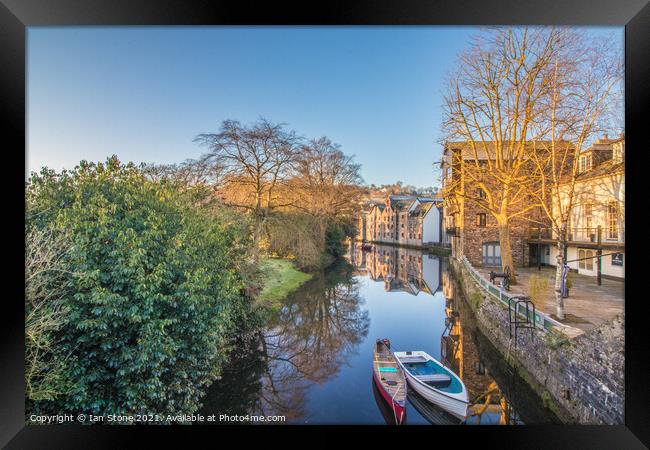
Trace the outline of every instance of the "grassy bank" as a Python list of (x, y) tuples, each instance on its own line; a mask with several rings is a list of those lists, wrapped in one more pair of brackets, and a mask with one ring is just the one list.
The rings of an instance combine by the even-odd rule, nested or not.
[(261, 265), (264, 273), (264, 287), (260, 295), (260, 299), (264, 302), (271, 305), (276, 305), (289, 294), (294, 291), (300, 286), (312, 277), (312, 275), (297, 270), (294, 265), (290, 260), (275, 258), (269, 258), (262, 261)]

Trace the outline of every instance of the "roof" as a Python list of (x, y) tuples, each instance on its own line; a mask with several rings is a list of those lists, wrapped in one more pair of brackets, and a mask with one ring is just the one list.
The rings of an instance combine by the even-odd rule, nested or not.
[(624, 166), (624, 162), (616, 162), (610, 159), (603, 162), (592, 169), (581, 173), (576, 176), (576, 181), (586, 181), (590, 179), (597, 178), (603, 176), (610, 175), (614, 175), (624, 173), (625, 168)]
[(393, 209), (400, 210), (410, 207), (418, 198), (414, 196), (390, 196), (389, 198)]
[[(452, 141), (445, 143), (443, 153), (443, 162), (447, 154), (447, 150), (454, 150), (458, 149), (462, 151), (463, 160), (475, 160), (475, 154), (469, 141)], [(479, 160), (495, 159), (496, 149), (496, 141), (476, 141), (476, 152)], [(526, 145), (531, 146), (536, 145), (541, 149), (551, 147), (551, 141), (528, 141)], [(563, 143), (567, 145), (567, 148), (571, 148), (572, 144), (568, 141), (560, 141), (557, 145)], [(501, 145), (505, 147), (509, 145), (511, 141), (504, 141)], [(515, 145), (519, 144), (517, 141)]]
[(432, 201), (428, 201), (430, 202), (424, 202), (417, 205), (411, 212), (412, 215), (416, 215), (421, 213), (423, 216), (427, 214), (434, 206), (434, 202)]

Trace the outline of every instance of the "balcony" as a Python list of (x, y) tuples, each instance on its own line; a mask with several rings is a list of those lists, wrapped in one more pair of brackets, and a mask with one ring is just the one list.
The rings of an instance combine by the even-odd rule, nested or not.
[[(590, 248), (591, 247), (596, 248), (598, 245), (598, 235), (599, 231), (598, 227), (587, 227), (583, 228), (571, 227), (567, 231), (567, 240), (569, 244), (579, 245)], [(600, 232), (600, 243), (602, 247), (624, 248), (624, 227), (618, 227), (615, 229), (609, 229), (606, 227), (601, 227)], [(530, 226), (528, 237), (529, 242), (549, 243), (553, 243), (557, 242), (557, 233), (549, 227), (542, 227)]]
[(456, 236), (458, 232), (458, 230), (456, 226), (452, 225), (450, 226), (446, 226), (445, 229), (446, 234), (452, 236)]

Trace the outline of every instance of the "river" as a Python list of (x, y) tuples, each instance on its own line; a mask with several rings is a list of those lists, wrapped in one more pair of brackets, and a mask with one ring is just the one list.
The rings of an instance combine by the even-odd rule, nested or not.
[[(448, 366), (463, 379), (470, 397), (470, 415), (464, 424), (499, 424), (554, 423), (559, 421), (526, 383), (515, 374), (475, 326), (471, 312), (448, 269), (446, 258), (415, 250), (376, 245), (364, 249), (358, 244), (352, 244), (347, 259), (316, 275), (284, 301), (282, 309), (255, 341), (235, 351), (220, 378), (211, 385), (203, 399), (202, 415), (284, 415), (287, 423), (306, 424), (383, 424), (393, 422), (392, 413), (379, 395), (372, 381), (373, 346), (376, 338), (390, 338), (394, 350), (423, 350)], [(409, 392), (406, 424), (457, 424), (458, 420)]]

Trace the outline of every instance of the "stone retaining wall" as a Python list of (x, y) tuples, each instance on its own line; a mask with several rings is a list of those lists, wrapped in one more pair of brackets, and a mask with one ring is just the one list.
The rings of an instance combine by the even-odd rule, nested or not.
[(451, 264), (467, 299), (476, 315), (478, 325), (483, 333), (504, 355), (512, 364), (525, 371), (521, 373), (540, 394), (555, 405), (556, 413), (566, 421), (584, 424), (624, 424), (624, 315), (617, 317), (571, 340), (560, 333), (540, 330), (520, 329), (516, 347), (511, 335), (507, 308), (489, 295), (472, 279), (467, 270), (457, 260), (452, 260)]

